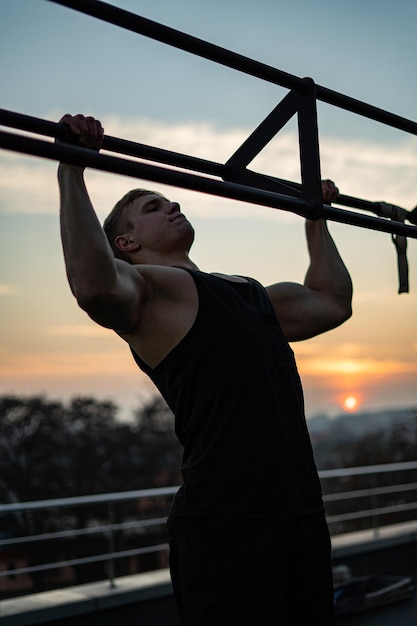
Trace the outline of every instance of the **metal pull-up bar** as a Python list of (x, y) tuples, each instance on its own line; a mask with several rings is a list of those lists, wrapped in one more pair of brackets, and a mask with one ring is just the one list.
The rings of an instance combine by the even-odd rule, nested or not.
[[(0, 130), (0, 147), (4, 149), (53, 160), (63, 160), (95, 169), (180, 187), (209, 194), (290, 211), (305, 217), (311, 217), (311, 203), (301, 197), (299, 184), (284, 180), (264, 177), (273, 182), (277, 179), (292, 195), (274, 192), (257, 186), (251, 186), (219, 180), (226, 176), (228, 169), (226, 165), (106, 135), (103, 142), (103, 149), (109, 152), (123, 154), (161, 163), (183, 169), (196, 171), (213, 176), (218, 176), (218, 180), (189, 173), (96, 152), (73, 144), (73, 137), (66, 125), (34, 117), (0, 109), (0, 125), (6, 126), (61, 140), (56, 143)], [(417, 238), (417, 227), (405, 224), (401, 221), (390, 221), (330, 206), (323, 205), (323, 215), (326, 219), (385, 232)], [(380, 204), (358, 199), (348, 196), (340, 196), (337, 202), (366, 209), (373, 212), (380, 212)], [(406, 212), (410, 221), (417, 222), (417, 216), (414, 212)]]
[[(316, 84), (309, 78), (301, 78), (237, 53), (109, 4), (100, 0), (48, 0), (55, 3), (174, 47), (260, 79), (292, 90), (258, 128), (253, 134), (260, 142), (254, 150), (253, 136), (238, 150), (239, 154), (249, 141), (252, 160), (297, 111), (299, 115), (300, 154), (303, 184), (301, 193), (318, 207), (321, 203), (320, 172), (320, 164), (315, 103), (318, 100), (407, 132), (417, 135), (417, 123), (407, 119)], [(291, 190), (294, 194), (294, 185), (279, 185), (281, 181), (275, 178), (271, 188), (271, 177), (256, 180), (254, 176), (250, 176), (247, 169), (237, 168), (237, 153), (228, 161), (229, 171), (224, 178), (239, 183), (285, 193)], [(340, 204), (372, 211), (379, 215), (383, 214), (376, 207), (376, 203), (369, 203), (361, 201), (347, 202), (348, 197), (344, 195), (344, 200)], [(409, 221), (417, 224), (417, 217)], [(261, 134), (267, 132), (266, 140)]]
[[(271, 83), (292, 89), (301, 93), (309, 92), (309, 86), (304, 79), (290, 74), (276, 68), (174, 29), (109, 4), (100, 0), (47, 0), (82, 13), (185, 51)], [(316, 98), (321, 101), (407, 132), (417, 135), (417, 123), (379, 108), (316, 84)]]
[[(408, 278), (403, 276), (407, 268), (405, 255), (406, 243), (405, 237), (417, 238), (417, 207), (412, 211), (382, 202), (372, 202), (343, 195), (338, 197), (337, 204), (375, 213), (377, 218), (322, 204), (320, 161), (316, 104), (318, 100), (417, 136), (417, 123), (315, 84), (311, 78), (300, 78), (231, 51), (98, 0), (48, 0), (88, 15), (255, 77), (291, 90), (226, 163), (222, 164), (105, 135), (103, 147), (106, 151), (145, 159), (148, 163), (91, 151), (78, 145), (71, 145), (72, 139), (66, 126), (29, 116), (0, 109), (0, 125), (7, 126), (62, 140), (56, 143), (0, 130), (0, 147), (34, 156), (80, 164), (96, 169), (120, 174), (289, 211), (311, 219), (322, 217), (334, 221), (391, 233), (398, 253), (400, 277), (400, 291), (408, 291)], [(250, 162), (294, 115), (298, 118), (301, 176), (301, 184), (257, 173), (246, 168)], [(156, 165), (151, 162), (174, 166), (176, 170)], [(405, 219), (414, 225), (405, 225)], [(203, 177), (192, 172), (209, 175)]]

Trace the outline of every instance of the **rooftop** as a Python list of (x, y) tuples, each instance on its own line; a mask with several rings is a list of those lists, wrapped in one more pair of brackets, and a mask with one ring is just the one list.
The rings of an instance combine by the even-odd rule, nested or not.
[[(168, 569), (164, 568), (159, 570), (121, 577), (114, 582), (104, 581), (5, 600), (0, 604), (1, 626), (19, 626), (49, 624), (53, 623), (57, 626), (105, 626), (119, 622), (124, 625), (180, 626), (177, 618)], [(348, 564), (355, 575), (380, 574), (410, 576), (414, 583), (417, 579), (417, 521), (383, 527), (376, 533), (372, 530), (350, 533), (333, 538), (333, 559), (335, 564)], [(417, 622), (417, 593), (413, 590), (406, 599), (340, 618), (336, 622), (346, 626), (414, 626)]]

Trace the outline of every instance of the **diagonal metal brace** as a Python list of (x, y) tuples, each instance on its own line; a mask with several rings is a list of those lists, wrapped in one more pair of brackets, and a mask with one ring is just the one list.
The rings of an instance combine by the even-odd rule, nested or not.
[(299, 107), (300, 99), (300, 95), (294, 91), (290, 91), (279, 103), (265, 119), (252, 133), (229, 159), (226, 163), (226, 167), (233, 171), (240, 170), (248, 165), (258, 154), (276, 135), (297, 112)]
[(301, 197), (311, 204), (311, 208), (308, 212), (308, 218), (315, 219), (321, 216), (323, 207), (320, 164), (315, 85), (311, 78), (305, 78), (304, 82), (306, 89), (301, 93), (290, 91), (226, 162), (223, 179), (274, 191), (279, 191), (299, 196), (299, 192), (291, 186), (287, 186), (277, 179), (256, 174), (247, 170), (247, 166), (257, 155), (276, 135), (295, 114), (297, 113), (301, 172)]

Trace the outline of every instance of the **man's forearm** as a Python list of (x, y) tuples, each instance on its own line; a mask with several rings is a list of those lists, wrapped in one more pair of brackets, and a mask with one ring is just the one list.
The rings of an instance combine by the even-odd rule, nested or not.
[(304, 282), (306, 286), (312, 289), (336, 295), (349, 306), (351, 301), (352, 293), (352, 282), (348, 271), (328, 230), (326, 222), (321, 219), (312, 221), (306, 220), (306, 233), (309, 253), (310, 255), (310, 264)]
[(61, 235), (65, 262), (69, 283), (74, 294), (79, 301), (104, 287), (109, 288), (115, 276), (115, 270), (114, 257), (109, 244), (94, 210), (84, 182), (83, 170), (78, 167), (60, 164), (58, 173), (61, 201), (60, 215)]

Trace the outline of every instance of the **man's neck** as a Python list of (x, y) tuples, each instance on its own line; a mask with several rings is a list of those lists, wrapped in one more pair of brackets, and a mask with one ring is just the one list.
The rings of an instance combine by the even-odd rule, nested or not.
[(171, 266), (180, 267), (186, 269), (199, 270), (198, 266), (190, 259), (186, 260), (188, 261), (178, 262), (177, 262), (170, 264)]
[(143, 252), (138, 254), (136, 258), (132, 258), (133, 264), (146, 265), (154, 265), (174, 267), (181, 267), (187, 269), (199, 270), (198, 266), (189, 258), (188, 254), (181, 254), (163, 255), (147, 251), (145, 255)]

